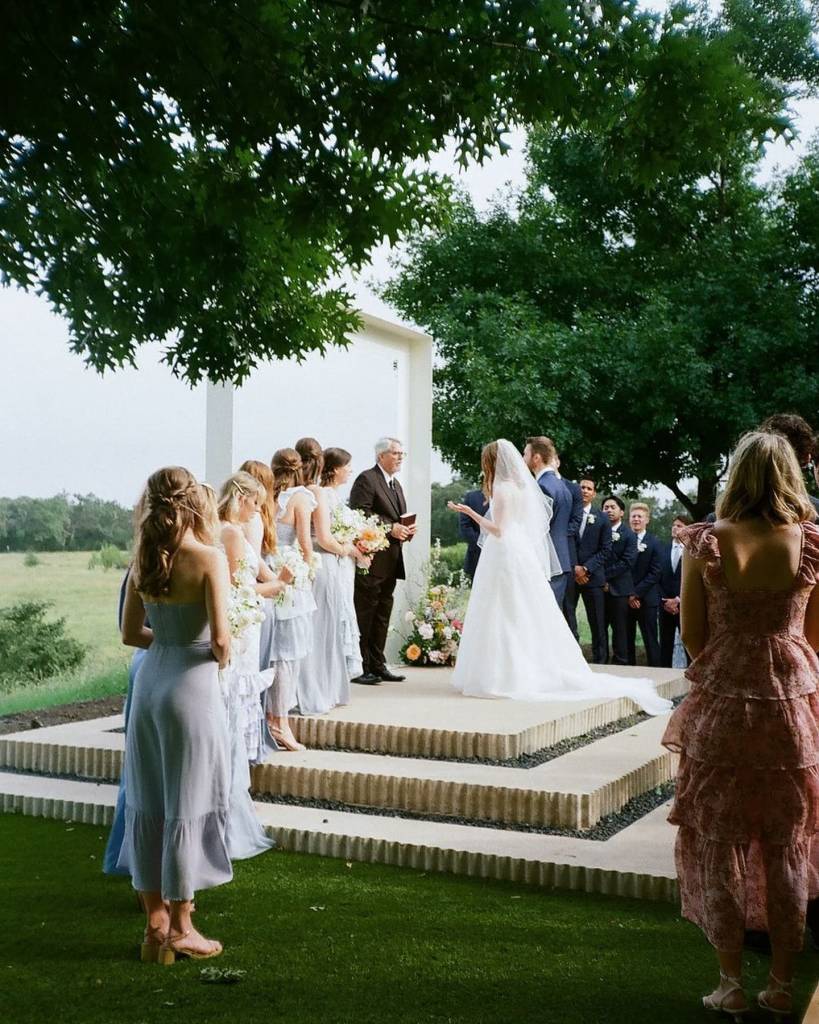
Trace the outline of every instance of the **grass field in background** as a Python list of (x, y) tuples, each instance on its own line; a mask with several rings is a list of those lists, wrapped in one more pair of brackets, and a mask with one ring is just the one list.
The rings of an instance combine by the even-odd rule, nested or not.
[(0, 714), (47, 707), (78, 700), (89, 700), (125, 691), (127, 683), (127, 668), (131, 652), (121, 644), (117, 627), (117, 604), (122, 575), (120, 570), (88, 569), (90, 552), (60, 552), (56, 553), (38, 553), (39, 565), (29, 566), (24, 565), (25, 553), (0, 553), (0, 607), (26, 600), (44, 600), (53, 603), (48, 617), (66, 617), (67, 632), (90, 647), (85, 662), (79, 669), (37, 684), (30, 683), (0, 695)]
[[(5, 897), (0, 902), (0, 931), (7, 939), (0, 967), (0, 1016), (18, 1024), (39, 1024), (56, 1016), (64, 1024), (152, 1024), (156, 1022), (335, 1024), (633, 1024), (637, 1021), (689, 1024), (713, 1016), (702, 1010), (699, 997), (717, 984), (716, 957), (697, 928), (681, 919), (677, 905), (552, 890), (276, 851), (236, 864), (234, 882), (197, 895), (196, 927), (225, 943), (225, 955), (204, 965), (186, 961), (166, 968), (137, 960), (142, 924), (128, 880), (103, 877), (101, 867), (107, 828), (5, 815), (0, 817), (0, 849)], [(817, 955), (811, 950), (798, 959), (796, 1009), (804, 1008), (817, 973)], [(744, 957), (749, 995), (764, 986), (769, 960), (747, 952)], [(235, 968), (245, 973), (237, 985), (202, 984), (201, 967)]]

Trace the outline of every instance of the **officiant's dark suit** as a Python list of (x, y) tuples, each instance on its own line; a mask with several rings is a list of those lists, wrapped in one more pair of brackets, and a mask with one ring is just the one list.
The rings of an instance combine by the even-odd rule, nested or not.
[(611, 525), (607, 515), (593, 505), (584, 513), (576, 543), (576, 565), (585, 569), (588, 575), (588, 582), (583, 584), (575, 582), (572, 597), (575, 609), (578, 599), (582, 597), (592, 636), (592, 662), (606, 665), (608, 658), (608, 647), (605, 620), (605, 604), (603, 587), (606, 581), (606, 565), (611, 547)]
[(637, 559), (637, 536), (622, 520), (619, 525), (612, 528), (612, 544), (606, 566), (606, 576), (607, 590), (605, 596), (605, 605), (607, 629), (611, 627), (612, 639), (612, 664), (628, 665), (628, 620), (629, 614), (628, 599), (635, 591), (635, 586), (632, 576), (632, 571)]
[[(481, 532), (480, 527), (467, 515), (459, 512), (459, 535), (467, 544), (463, 570), (470, 579), (474, 579), (480, 555), (479, 541)], [(470, 490), (463, 496), (462, 503), (466, 505), (482, 516), (486, 516), (488, 508), (488, 502), (482, 490)]]
[(638, 553), (633, 572), (634, 589), (633, 595), (640, 599), (641, 607), (637, 610), (629, 608), (628, 639), (629, 665), (636, 665), (636, 630), (639, 625), (645, 647), (648, 666), (656, 667), (660, 666), (660, 654), (658, 632), (658, 623), (660, 600), (659, 580), (661, 575), (663, 546), (659, 539), (646, 532), (642, 539), (643, 552), (639, 550), (640, 544), (638, 537)]
[(572, 495), (564, 480), (558, 477), (554, 469), (546, 469), (537, 477), (537, 482), (542, 492), (551, 499), (553, 504), (550, 528), (550, 536), (556, 550), (562, 572), (559, 576), (553, 577), (550, 582), (558, 607), (562, 609), (567, 586), (573, 568), (569, 534), (572, 509)]
[[(402, 549), (404, 544), (390, 535), (388, 548), (374, 554), (368, 574), (355, 574), (354, 602), (360, 635), (360, 644), (363, 667), (363, 681), (370, 681), (368, 677), (390, 678), (384, 653), (393, 603), (393, 594), (397, 580), (406, 578)], [(406, 500), (400, 483), (394, 475), (389, 485), (382, 469), (377, 465), (359, 474), (355, 481), (350, 494), (349, 505), (369, 515), (374, 514), (390, 527), (399, 522), (400, 516), (407, 511)]]

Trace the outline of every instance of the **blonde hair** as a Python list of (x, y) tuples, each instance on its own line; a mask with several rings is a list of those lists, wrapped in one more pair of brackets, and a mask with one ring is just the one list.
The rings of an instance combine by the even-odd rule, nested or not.
[(250, 496), (256, 498), (260, 503), (264, 501), (266, 496), (265, 489), (253, 475), (240, 470), (227, 479), (222, 485), (218, 505), (218, 513), (220, 521), (235, 522), (238, 516), (239, 501), (242, 496)]
[(648, 504), (644, 502), (632, 502), (629, 508), (629, 514), (634, 511), (641, 511), (645, 512), (649, 519), (651, 518), (651, 510)]
[(492, 495), (493, 484), (497, 465), (498, 445), (497, 441), (493, 441), (484, 446), (481, 453), (481, 469), (483, 476), (483, 492), (488, 501)]
[(151, 475), (139, 503), (140, 518), (137, 529), (133, 570), (135, 587), (145, 597), (160, 597), (169, 594), (174, 561), (186, 531), (194, 526), (196, 511), (193, 504), (198, 485), (193, 475), (183, 467), (173, 466), (160, 469)]
[(219, 534), (219, 521), (216, 492), (212, 486), (205, 482), (200, 482), (191, 494), (191, 503), (195, 512), (193, 527), (193, 532), (199, 541), (210, 546), (214, 545)]
[(793, 447), (783, 435), (764, 431), (755, 431), (746, 434), (740, 439), (731, 457), (728, 482), (717, 502), (716, 517), (736, 521), (751, 518), (762, 518), (775, 525), (799, 523), (812, 520), (814, 514)]
[(274, 554), (277, 550), (277, 539), (275, 523), (276, 515), (273, 472), (265, 463), (255, 460), (247, 460), (240, 465), (240, 470), (253, 476), (262, 486), (265, 490), (265, 499), (260, 501), (260, 513), (263, 527), (262, 554)]

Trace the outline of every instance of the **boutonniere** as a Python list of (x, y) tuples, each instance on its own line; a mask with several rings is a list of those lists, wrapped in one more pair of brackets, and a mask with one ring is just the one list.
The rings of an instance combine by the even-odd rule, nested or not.
[(638, 542), (638, 552), (644, 552), (648, 549), (646, 543), (642, 542)]
[(617, 543), (620, 539), (620, 533), (618, 532), (612, 532), (612, 541)]
[(594, 514), (589, 514), (587, 517), (587, 524), (591, 524), (595, 522), (596, 518)]

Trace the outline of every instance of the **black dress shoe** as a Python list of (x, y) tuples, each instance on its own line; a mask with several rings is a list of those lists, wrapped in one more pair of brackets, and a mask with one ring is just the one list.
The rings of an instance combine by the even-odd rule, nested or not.
[(381, 681), (396, 682), (404, 681), (406, 677), (404, 675), (394, 674), (385, 668), (377, 673), (377, 676)]
[(381, 676), (370, 672), (366, 672), (358, 677), (351, 679), (352, 683), (368, 685), (379, 685), (381, 680)]

